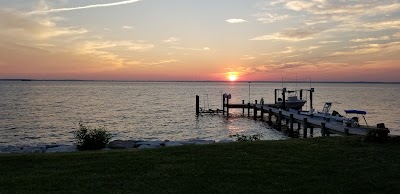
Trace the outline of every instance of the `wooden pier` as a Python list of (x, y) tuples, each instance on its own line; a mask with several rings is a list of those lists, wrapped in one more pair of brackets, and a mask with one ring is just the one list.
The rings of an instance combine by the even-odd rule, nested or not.
[[(230, 109), (242, 109), (242, 114), (244, 117), (247, 110), (247, 117), (264, 122), (278, 130), (286, 132), (291, 137), (296, 137), (296, 134), (301, 135), (298, 133), (302, 128), (303, 132), (303, 138), (307, 138), (308, 134), (313, 137), (314, 128), (320, 128), (322, 136), (330, 136), (330, 134), (337, 134), (349, 136), (350, 135), (359, 135), (363, 136), (367, 135), (369, 130), (374, 127), (369, 128), (359, 127), (353, 127), (345, 125), (342, 122), (332, 121), (328, 118), (317, 117), (312, 114), (308, 115), (300, 114), (300, 111), (292, 110), (285, 110), (281, 108), (277, 108), (275, 104), (270, 104), (258, 103), (256, 99), (254, 103), (247, 103), (246, 105), (243, 99), (242, 104), (230, 104), (231, 95), (225, 94), (222, 97), (222, 110), (217, 109), (217, 111), (222, 112), (223, 116), (230, 117)], [(200, 114), (198, 102), (200, 97), (196, 95), (196, 115)], [(390, 130), (385, 129), (377, 129), (382, 131), (385, 137)], [(309, 91), (313, 93), (313, 90)], [(295, 124), (297, 128), (294, 128)]]

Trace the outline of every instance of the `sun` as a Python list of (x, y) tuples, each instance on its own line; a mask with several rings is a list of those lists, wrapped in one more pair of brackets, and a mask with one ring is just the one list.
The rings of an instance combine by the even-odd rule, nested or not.
[(236, 76), (238, 75), (229, 75), (229, 80), (232, 81), (236, 81), (238, 77)]
[(231, 81), (232, 82), (239, 80), (238, 79), (239, 73), (237, 72), (228, 72), (226, 73), (227, 77), (226, 75), (227, 80)]

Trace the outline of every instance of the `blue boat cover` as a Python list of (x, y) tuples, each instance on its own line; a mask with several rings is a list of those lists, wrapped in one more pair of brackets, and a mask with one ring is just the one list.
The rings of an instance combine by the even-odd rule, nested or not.
[(345, 114), (359, 114), (366, 115), (366, 111), (358, 110), (343, 110), (347, 113)]

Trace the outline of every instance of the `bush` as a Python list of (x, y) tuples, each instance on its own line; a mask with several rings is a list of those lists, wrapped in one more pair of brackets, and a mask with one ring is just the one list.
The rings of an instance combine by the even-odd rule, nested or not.
[(79, 123), (79, 130), (75, 132), (75, 138), (77, 142), (77, 146), (79, 150), (98, 150), (104, 148), (109, 142), (112, 136), (104, 127), (96, 128), (92, 128), (82, 125), (84, 124)]

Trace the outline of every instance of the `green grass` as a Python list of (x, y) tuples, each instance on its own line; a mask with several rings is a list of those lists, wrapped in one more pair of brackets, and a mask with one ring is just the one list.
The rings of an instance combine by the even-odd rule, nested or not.
[(395, 193), (400, 191), (400, 144), (396, 143), (378, 144), (370, 144), (364, 143), (358, 138), (350, 138), (337, 137), (331, 138), (298, 139), (281, 141), (242, 142), (199, 146), (188, 146), (150, 150), (133, 151), (82, 152), (76, 153), (46, 154), (0, 155), (0, 193), (245, 193), (282, 193), (287, 192), (294, 193)]

